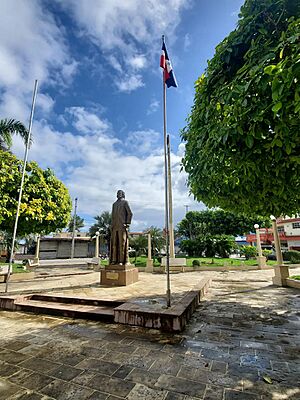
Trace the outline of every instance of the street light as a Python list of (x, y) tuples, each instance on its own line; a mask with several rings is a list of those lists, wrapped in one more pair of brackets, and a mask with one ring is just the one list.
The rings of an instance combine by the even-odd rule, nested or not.
[(257, 245), (258, 256), (261, 257), (263, 257), (261, 243), (260, 237), (259, 226), (258, 224), (255, 224), (254, 227), (256, 231)]

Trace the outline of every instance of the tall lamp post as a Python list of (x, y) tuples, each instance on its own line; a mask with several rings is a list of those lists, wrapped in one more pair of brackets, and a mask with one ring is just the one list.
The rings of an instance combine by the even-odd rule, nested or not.
[(263, 256), (262, 251), (261, 242), (260, 238), (259, 225), (257, 224), (255, 224), (254, 227), (256, 231), (256, 238), (258, 257), (257, 256), (258, 264), (259, 268), (262, 269), (265, 267), (266, 267), (266, 257)]
[(286, 280), (289, 276), (289, 270), (288, 266), (283, 264), (283, 259), (279, 235), (277, 227), (276, 217), (272, 215), (270, 217), (272, 221), (273, 234), (276, 254), (277, 265), (274, 266), (275, 275), (272, 280), (273, 280), (273, 284), (279, 286), (287, 286), (286, 281)]

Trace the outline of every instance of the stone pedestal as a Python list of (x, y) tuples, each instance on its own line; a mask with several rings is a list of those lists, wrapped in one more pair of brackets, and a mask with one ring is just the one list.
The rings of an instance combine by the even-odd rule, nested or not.
[(266, 257), (262, 256), (258, 256), (257, 258), (258, 264), (259, 269), (263, 269), (267, 267), (266, 261)]
[(105, 268), (101, 270), (100, 275), (101, 273), (101, 282), (100, 280), (101, 285), (114, 286), (125, 286), (129, 285), (138, 281), (138, 268), (131, 264), (126, 265), (111, 265), (105, 266)]
[(146, 265), (145, 272), (152, 273), (153, 271), (153, 260), (151, 259), (147, 259)]
[(286, 279), (289, 278), (289, 267), (286, 265), (275, 265), (274, 268), (275, 275), (272, 279), (274, 285), (281, 286), (287, 286), (287, 284)]

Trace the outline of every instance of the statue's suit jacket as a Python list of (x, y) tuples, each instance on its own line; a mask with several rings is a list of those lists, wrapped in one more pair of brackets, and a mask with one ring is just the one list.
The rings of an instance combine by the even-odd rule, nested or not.
[(113, 204), (112, 209), (112, 231), (120, 230), (125, 231), (124, 223), (125, 224), (130, 224), (131, 222), (132, 216), (132, 212), (127, 201), (124, 199), (119, 199)]

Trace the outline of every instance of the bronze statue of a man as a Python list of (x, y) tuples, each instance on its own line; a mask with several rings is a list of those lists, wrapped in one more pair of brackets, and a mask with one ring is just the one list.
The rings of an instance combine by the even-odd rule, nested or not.
[(128, 250), (128, 228), (131, 222), (132, 216), (133, 215), (128, 203), (125, 199), (125, 194), (123, 190), (118, 190), (117, 195), (117, 201), (113, 204), (112, 209), (111, 239), (110, 242), (110, 264), (122, 264), (124, 265), (129, 263)]

